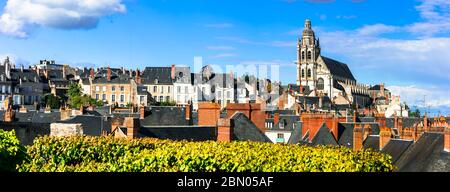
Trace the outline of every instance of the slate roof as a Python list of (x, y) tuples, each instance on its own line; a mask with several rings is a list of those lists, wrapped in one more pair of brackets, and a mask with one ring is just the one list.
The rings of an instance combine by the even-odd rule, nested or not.
[(216, 127), (204, 126), (154, 126), (148, 127), (142, 126), (139, 131), (139, 137), (149, 137), (162, 139), (177, 140), (200, 141), (217, 140), (217, 134)]
[(171, 77), (171, 71), (172, 71), (171, 67), (146, 67), (144, 71), (141, 76), (141, 80), (142, 84), (155, 84), (155, 80), (159, 81), (158, 82), (157, 84), (169, 85), (173, 84), (173, 81)]
[(231, 119), (232, 126), (234, 126), (232, 138), (232, 140), (245, 141), (266, 142), (271, 142), (271, 140), (254, 125), (244, 114), (239, 112), (234, 115)]
[(354, 125), (356, 124), (348, 123), (339, 123), (338, 126), (338, 136), (339, 134), (338, 141), (339, 145), (352, 148), (353, 146), (353, 135)]
[(217, 85), (217, 86), (222, 88), (225, 87), (234, 87), (234, 84), (235, 82), (231, 74), (212, 74), (211, 79), (208, 80), (203, 78), (202, 74), (201, 74), (195, 73), (197, 74), (193, 74), (193, 79), (194, 85), (200, 84), (204, 84)]
[(93, 136), (101, 136), (102, 132), (102, 128), (108, 132), (108, 133), (111, 132), (111, 118), (103, 118), (99, 116), (80, 115), (64, 121), (60, 121), (59, 123), (78, 123), (82, 124), (83, 129), (83, 133), (84, 135)]
[[(298, 96), (297, 99), (300, 104), (305, 105), (306, 102), (306, 105), (311, 105), (315, 104), (318, 108), (320, 102), (319, 101), (319, 97), (302, 96)], [(322, 108), (320, 109), (328, 109), (332, 106), (333, 106), (331, 101), (329, 97), (328, 96), (324, 96), (323, 98), (322, 96)]]
[[(50, 113), (45, 113), (42, 111), (29, 111), (26, 113), (20, 113), (16, 111), (15, 114), (15, 121), (20, 122), (40, 123), (52, 123), (57, 121), (60, 120), (60, 112), (58, 111), (54, 111)], [(1, 114), (2, 117), (1, 118), (3, 119), (4, 110)]]
[[(410, 117), (404, 117), (403, 119), (402, 117), (403, 126), (401, 127), (405, 128), (414, 126), (416, 123), (420, 123), (422, 120), (422, 118)], [(394, 128), (394, 118), (386, 118), (386, 126), (390, 128)]]
[(327, 127), (324, 123), (311, 141), (311, 144), (314, 145), (332, 145), (337, 146), (338, 144), (338, 143), (333, 136), (331, 131)]
[(191, 72), (189, 67), (175, 67), (175, 83), (179, 83), (190, 84), (191, 82)]
[(112, 73), (111, 78), (111, 79), (112, 80), (108, 81), (106, 76), (95, 76), (95, 77), (92, 82), (94, 84), (129, 84), (131, 79), (128, 75), (113, 75)]
[(395, 165), (398, 167), (398, 171), (403, 172), (450, 172), (450, 152), (443, 152), (444, 144), (444, 135), (440, 133), (424, 133), (418, 140), (415, 144), (408, 148), (398, 160)]
[(395, 139), (391, 139), (383, 148), (381, 151), (382, 152), (390, 155), (391, 157), (392, 155), (392, 161), (395, 165), (399, 159), (402, 155), (414, 142), (411, 140), (405, 140)]
[(153, 106), (149, 108), (146, 108), (145, 114), (145, 118), (141, 120), (141, 126), (173, 126), (190, 125), (190, 124), (189, 120), (186, 120), (186, 115), (185, 108), (181, 107), (169, 107), (157, 106)]
[(379, 151), (379, 142), (380, 140), (379, 135), (369, 135), (366, 139), (363, 144), (363, 148), (368, 149), (372, 149), (374, 151)]
[[(300, 121), (300, 117), (295, 115), (280, 115), (279, 118), (279, 123), (276, 124), (274, 124), (272, 129), (269, 130), (277, 130), (290, 131), (294, 130), (295, 127), (298, 126), (298, 122)], [(279, 124), (280, 123), (284, 123), (285, 124), (283, 129), (280, 128)]]
[(351, 80), (356, 81), (347, 64), (322, 56), (321, 56), (324, 62), (332, 75), (337, 76), (344, 78), (350, 79)]
[(298, 123), (298, 126), (297, 126), (292, 130), (291, 135), (288, 141), (288, 144), (296, 144), (301, 142), (302, 138), (302, 124), (300, 123)]

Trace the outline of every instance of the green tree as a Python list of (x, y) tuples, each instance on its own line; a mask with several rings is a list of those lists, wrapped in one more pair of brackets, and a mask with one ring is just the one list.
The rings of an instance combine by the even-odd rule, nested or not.
[(415, 111), (410, 111), (409, 114), (410, 117), (420, 117), (421, 115), (420, 110), (416, 108)]
[(80, 84), (74, 83), (70, 83), (67, 93), (70, 99), (72, 97), (81, 96), (82, 94), (82, 88)]
[(44, 100), (45, 106), (49, 106), (53, 109), (57, 109), (60, 108), (61, 104), (61, 98), (52, 94), (47, 94), (44, 96)]
[(69, 96), (68, 104), (73, 108), (79, 108), (83, 105), (93, 105), (98, 107), (104, 105), (103, 101), (101, 101), (94, 99), (87, 95), (82, 95), (82, 90), (81, 85), (80, 85), (76, 83), (71, 83), (67, 92), (68, 98)]

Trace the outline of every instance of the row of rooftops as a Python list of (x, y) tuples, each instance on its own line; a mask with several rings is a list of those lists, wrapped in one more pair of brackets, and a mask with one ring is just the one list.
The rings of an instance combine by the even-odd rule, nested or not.
[[(381, 128), (374, 117), (358, 117), (355, 122), (348, 119), (337, 124), (337, 137), (325, 123), (315, 131), (305, 129), (303, 119), (296, 115), (294, 111), (288, 110), (270, 111), (266, 122), (279, 121), (270, 129), (265, 131), (288, 131), (292, 133), (288, 143), (292, 144), (315, 145), (336, 145), (354, 148), (354, 130), (358, 126), (370, 129), (370, 134), (363, 140), (362, 148), (368, 148), (386, 153), (393, 157), (393, 162), (399, 167), (399, 171), (450, 171), (449, 158), (449, 153), (443, 153), (444, 138), (442, 133), (425, 132), (416, 142), (412, 140), (399, 139), (394, 137), (380, 150), (380, 134)], [(189, 139), (200, 141), (207, 140), (215, 140), (217, 133), (215, 126), (198, 126), (194, 123), (199, 116), (186, 112), (191, 108), (181, 107), (153, 107), (143, 108), (136, 110), (128, 110), (116, 109), (119, 113), (108, 107), (104, 107), (88, 109), (83, 109), (84, 113), (65, 119), (61, 119), (65, 110), (46, 110), (21, 112), (15, 111), (15, 122), (20, 123), (40, 124), (61, 123), (79, 123), (83, 125), (85, 134), (96, 136), (111, 131), (111, 123), (114, 118), (121, 118), (130, 117), (139, 118), (141, 128), (138, 137), (153, 137), (178, 140)], [(238, 140), (251, 140), (269, 142), (268, 138), (242, 113), (237, 113), (230, 118), (234, 121), (234, 137)], [(402, 118), (403, 126), (406, 127), (418, 122), (420, 118)], [(433, 123), (445, 121), (450, 124), (450, 117), (440, 117), (427, 119)], [(395, 128), (392, 121), (398, 121), (398, 118), (386, 118), (386, 127), (390, 129)], [(0, 117), (3, 121), (5, 111), (0, 111)], [(283, 122), (283, 129), (279, 126)]]

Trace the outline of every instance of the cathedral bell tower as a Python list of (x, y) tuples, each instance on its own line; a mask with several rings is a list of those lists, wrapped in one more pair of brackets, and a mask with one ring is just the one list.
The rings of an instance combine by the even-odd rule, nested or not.
[(320, 45), (319, 40), (315, 38), (315, 34), (311, 27), (311, 21), (307, 19), (305, 23), (304, 29), (302, 33), (302, 37), (298, 41), (298, 45), (297, 49), (298, 53), (297, 66), (297, 85), (309, 86), (312, 91), (315, 87), (317, 82), (317, 59), (320, 55)]

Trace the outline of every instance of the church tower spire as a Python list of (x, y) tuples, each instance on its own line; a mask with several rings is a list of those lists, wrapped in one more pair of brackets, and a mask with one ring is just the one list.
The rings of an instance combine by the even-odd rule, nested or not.
[(314, 89), (316, 83), (317, 75), (317, 59), (320, 55), (320, 47), (319, 40), (315, 38), (315, 34), (312, 28), (311, 20), (306, 19), (304, 24), (304, 28), (301, 39), (298, 43), (298, 53), (297, 70), (298, 68), (297, 83), (299, 85), (308, 86), (312, 89)]

